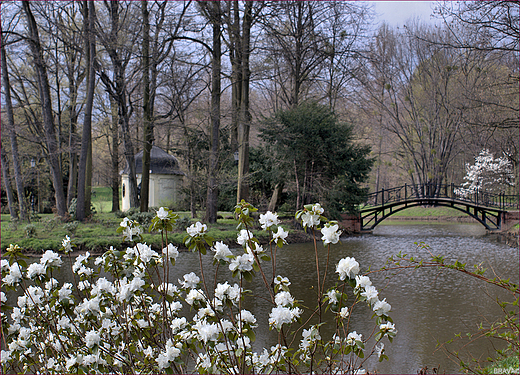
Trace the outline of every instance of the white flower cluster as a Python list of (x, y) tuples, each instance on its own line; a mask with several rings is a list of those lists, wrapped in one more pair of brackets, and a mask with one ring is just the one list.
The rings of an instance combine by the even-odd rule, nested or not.
[(331, 244), (335, 244), (339, 242), (339, 239), (341, 234), (341, 230), (339, 230), (339, 225), (337, 224), (327, 223), (321, 230), (322, 235), (322, 240), (324, 243), (324, 245)]
[[(302, 365), (308, 365), (316, 348), (325, 344), (320, 333), (320, 324), (302, 328), (298, 356), (279, 344), (255, 353), (252, 346), (259, 323), (256, 316), (243, 307), (245, 290), (237, 283), (209, 281), (201, 268), (200, 273), (188, 272), (174, 284), (170, 282), (164, 268), (170, 261), (174, 264), (179, 255), (178, 248), (168, 243), (159, 253), (145, 243), (140, 242), (121, 251), (111, 248), (97, 258), (87, 252), (77, 256), (71, 266), (74, 277), (61, 285), (48, 271), (64, 265), (58, 253), (46, 251), (39, 261), (25, 267), (23, 262), (1, 260), (2, 282), (7, 286), (20, 288), (22, 292), (8, 319), (2, 308), (2, 322), (6, 322), (6, 346), (0, 354), (2, 366), (23, 373), (181, 373), (194, 369), (185, 365), (192, 357), (197, 371), (204, 373), (239, 373), (243, 371), (260, 373), (283, 372), (300, 357)], [(237, 238), (237, 243), (243, 246), (244, 254), (236, 256), (224, 242), (211, 242), (213, 261), (229, 265), (220, 269), (229, 270), (242, 281), (245, 275), (253, 275), (256, 258), (266, 254), (249, 229), (242, 229)], [(274, 304), (268, 316), (269, 328), (278, 330), (280, 335), (287, 335), (283, 326), (300, 321), (303, 311), (289, 289), (291, 283), (287, 277), (273, 274), (270, 295)], [(369, 303), (377, 315), (383, 319), (390, 310), (390, 304), (380, 300), (368, 277), (359, 275), (359, 264), (352, 258), (345, 258), (338, 263), (336, 271), (342, 280), (356, 280), (355, 294)], [(272, 232), (276, 247), (284, 243), (287, 236), (276, 214), (269, 212), (259, 217), (263, 229)], [(141, 234), (138, 223), (125, 218), (118, 229), (127, 241)], [(187, 228), (188, 238), (193, 241), (206, 240), (207, 225), (197, 223)], [(337, 224), (329, 223), (322, 230), (324, 243), (337, 243), (339, 239)], [(353, 331), (340, 342), (362, 351), (362, 336)], [(304, 221), (309, 225), (318, 226), (323, 209), (316, 203)], [(160, 207), (155, 220), (162, 220), (160, 231), (168, 229), (173, 218), (167, 210)], [(378, 322), (381, 336), (393, 337), (396, 333), (395, 327), (388, 319)], [(334, 289), (326, 293), (330, 304), (338, 303), (343, 294)], [(343, 306), (335, 312), (343, 319), (349, 316), (349, 307)], [(61, 245), (66, 252), (71, 250), (70, 238), (66, 238)], [(191, 319), (182, 315), (189, 309), (193, 311)], [(8, 300), (3, 290), (0, 295), (2, 304)], [(384, 348), (378, 345), (376, 352), (381, 357)], [(213, 285), (215, 290), (208, 290), (206, 285)]]
[(324, 212), (324, 210), (319, 203), (317, 203), (312, 206), (311, 210), (306, 210), (301, 216), (302, 222), (304, 227), (312, 228), (319, 225), (320, 223), (320, 217)]
[(302, 333), (302, 339), (300, 342), (299, 347), (301, 352), (300, 357), (302, 360), (306, 361), (310, 359), (310, 352), (316, 344), (317, 342), (321, 340), (321, 336), (317, 327), (314, 325), (308, 329), (304, 329)]
[(465, 198), (479, 190), (492, 190), (498, 187), (502, 188), (506, 186), (514, 186), (514, 176), (512, 163), (506, 156), (495, 158), (493, 154), (487, 149), (480, 152), (475, 158), (474, 165), (466, 164), (466, 175), (462, 187), (455, 189), (455, 194)]
[[(300, 317), (302, 310), (298, 307), (294, 307), (295, 300), (293, 296), (287, 291), (282, 291), (277, 293), (275, 297), (275, 301), (276, 307), (273, 307), (269, 315), (269, 323), (270, 327), (274, 327), (278, 330), (280, 330), (283, 324), (290, 324)], [(285, 285), (291, 285), (287, 278), (281, 278), (278, 275), (278, 283), (281, 283), (285, 281)]]

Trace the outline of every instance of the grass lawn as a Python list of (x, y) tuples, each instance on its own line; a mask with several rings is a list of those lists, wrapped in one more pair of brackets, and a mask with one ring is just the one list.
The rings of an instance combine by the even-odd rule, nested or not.
[[(40, 214), (38, 220), (33, 220), (30, 224), (26, 222), (12, 223), (9, 214), (1, 214), (1, 228), (0, 247), (3, 251), (11, 244), (17, 244), (25, 250), (38, 253), (50, 249), (56, 250), (60, 249), (62, 240), (68, 235), (79, 250), (102, 251), (111, 246), (118, 248), (130, 245), (122, 242), (122, 236), (115, 232), (122, 219), (110, 212), (112, 206), (111, 199), (111, 188), (94, 188), (92, 202), (97, 212), (91, 220), (83, 223), (75, 222), (64, 222), (53, 214)], [(218, 219), (217, 223), (208, 226), (209, 235), (219, 241), (230, 243), (235, 241), (237, 233), (236, 228), (237, 222), (233, 219), (229, 219), (231, 212), (219, 212), (218, 214), (225, 219)], [(143, 236), (144, 241), (157, 249), (161, 249), (162, 241), (160, 233), (149, 233), (147, 228), (143, 228), (145, 232)], [(168, 242), (178, 246), (183, 244), (183, 239), (186, 235), (185, 228), (179, 228), (168, 235)], [(266, 239), (265, 232), (252, 230), (261, 239)], [(176, 212), (182, 217), (190, 217), (189, 212)], [(201, 211), (198, 218), (190, 219), (192, 223), (202, 218), (203, 213)]]
[(403, 210), (392, 215), (394, 217), (452, 217), (467, 216), (464, 213), (455, 209), (447, 207), (412, 207)]

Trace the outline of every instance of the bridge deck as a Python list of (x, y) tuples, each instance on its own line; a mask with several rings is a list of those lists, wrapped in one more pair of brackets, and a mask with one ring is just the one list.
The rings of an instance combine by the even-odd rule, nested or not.
[(381, 191), (369, 194), (366, 204), (360, 209), (361, 231), (371, 231), (382, 221), (388, 217), (406, 208), (418, 206), (444, 206), (453, 208), (463, 212), (476, 219), (489, 230), (500, 230), (505, 211), (518, 209), (518, 197), (513, 195), (497, 194), (476, 191), (472, 194), (461, 195), (458, 185), (442, 185), (438, 186), (426, 185), (406, 185), (390, 189), (382, 189)]

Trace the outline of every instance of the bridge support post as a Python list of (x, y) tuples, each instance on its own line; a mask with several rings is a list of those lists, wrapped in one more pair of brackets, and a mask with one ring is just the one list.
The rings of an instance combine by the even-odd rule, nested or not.
[(362, 225), (361, 220), (361, 213), (359, 213), (355, 215), (343, 214), (340, 215), (342, 220), (338, 223), (342, 229), (348, 233), (360, 233)]

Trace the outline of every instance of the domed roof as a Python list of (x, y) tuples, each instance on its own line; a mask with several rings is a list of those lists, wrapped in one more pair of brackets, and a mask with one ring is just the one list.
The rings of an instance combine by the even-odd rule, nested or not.
[[(184, 175), (184, 173), (180, 170), (178, 161), (174, 156), (169, 154), (163, 150), (156, 146), (152, 146), (150, 157), (150, 170), (152, 174), (157, 174)], [(142, 174), (142, 161), (143, 151), (141, 151), (135, 155), (136, 170), (136, 174)], [(123, 170), (123, 174), (129, 174), (130, 170), (128, 164), (127, 167)]]

